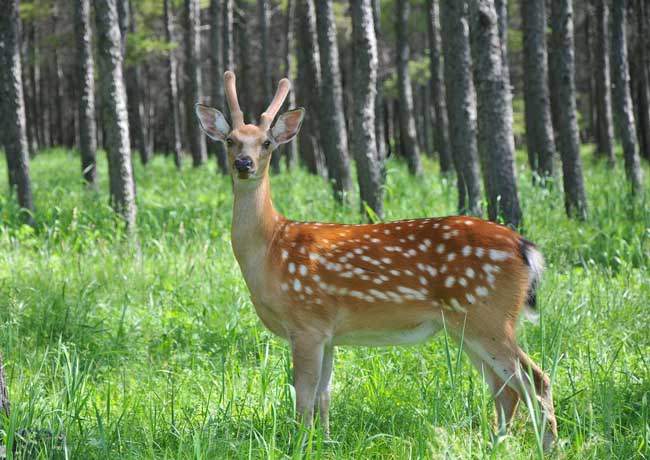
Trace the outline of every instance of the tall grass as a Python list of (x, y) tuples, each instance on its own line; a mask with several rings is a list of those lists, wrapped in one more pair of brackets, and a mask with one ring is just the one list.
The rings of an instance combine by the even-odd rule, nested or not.
[[(18, 458), (134, 459), (311, 458), (341, 459), (478, 458), (540, 458), (541, 413), (521, 407), (508, 435), (492, 431), (493, 403), (481, 377), (444, 333), (425, 345), (399, 348), (342, 348), (337, 351), (331, 416), (332, 440), (325, 440), (318, 428), (305, 432), (294, 423), (290, 354), (285, 343), (271, 335), (258, 321), (230, 247), (231, 193), (229, 180), (216, 174), (214, 166), (175, 172), (172, 161), (158, 156), (145, 170), (136, 163), (139, 211), (136, 242), (128, 242), (108, 205), (105, 157), (99, 164), (100, 194), (86, 191), (80, 181), (78, 157), (71, 152), (56, 150), (42, 153), (31, 162), (38, 228), (21, 226), (14, 202), (3, 185), (0, 197), (0, 339), (12, 403), (12, 419), (0, 421), (5, 442), (16, 444)], [(539, 293), (541, 326), (520, 328), (521, 346), (554, 378), (553, 387), (561, 439), (557, 458), (650, 458), (650, 203), (629, 198), (622, 168), (611, 171), (584, 158), (590, 213), (587, 223), (566, 220), (559, 185), (545, 189), (533, 187), (529, 172), (520, 167), (519, 181), (526, 236), (540, 245), (549, 263)], [(389, 162), (386, 192), (386, 219), (454, 214), (455, 182), (441, 178), (433, 161), (424, 161), (425, 176), (414, 181), (400, 162)], [(299, 170), (272, 178), (274, 204), (293, 219), (357, 222), (358, 205), (338, 206), (324, 181)]]

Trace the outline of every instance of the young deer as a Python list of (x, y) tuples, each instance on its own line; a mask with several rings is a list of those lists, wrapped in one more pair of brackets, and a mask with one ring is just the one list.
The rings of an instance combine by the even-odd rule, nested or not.
[(534, 245), (508, 228), (475, 218), (463, 216), (407, 220), (377, 224), (355, 225), (290, 221), (276, 211), (271, 200), (268, 169), (271, 153), (278, 145), (291, 141), (299, 131), (305, 112), (302, 107), (285, 113), (270, 127), (289, 90), (290, 82), (282, 78), (274, 98), (258, 125), (245, 124), (237, 99), (234, 74), (228, 70), (225, 74), (225, 89), (233, 125), (231, 129), (223, 114), (215, 109), (197, 103), (196, 112), (203, 130), (210, 138), (226, 143), (234, 190), (234, 205), (231, 235), (233, 249), (251, 294), (252, 301), (261, 320), (271, 331), (289, 341), (292, 351), (297, 411), (307, 425), (311, 423), (314, 411), (318, 409), (324, 431), (329, 432), (330, 383), (333, 364), (333, 348), (337, 345), (383, 346), (414, 343), (428, 339), (444, 327), (459, 341), (462, 337), (465, 351), (489, 385), (495, 399), (501, 427), (508, 425), (523, 394), (537, 399), (550, 425), (543, 442), (548, 449), (558, 435), (549, 379), (516, 343), (516, 326), (524, 305), (534, 307), (536, 285), (543, 270), (543, 257)]

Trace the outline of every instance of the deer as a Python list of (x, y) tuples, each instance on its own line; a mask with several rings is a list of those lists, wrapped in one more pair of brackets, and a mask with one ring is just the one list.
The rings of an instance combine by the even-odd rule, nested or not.
[(201, 104), (194, 106), (202, 131), (212, 140), (225, 143), (234, 194), (231, 243), (258, 317), (271, 332), (287, 340), (291, 349), (297, 415), (305, 426), (310, 426), (317, 411), (326, 437), (330, 434), (329, 411), (335, 346), (380, 346), (413, 344), (427, 340), (444, 329), (463, 346), (463, 350), (489, 386), (494, 400), (500, 429), (508, 428), (520, 400), (537, 401), (547, 423), (543, 441), (544, 449), (550, 449), (557, 437), (557, 426), (549, 378), (517, 344), (516, 331), (522, 312), (536, 313), (536, 290), (544, 268), (544, 259), (538, 247), (510, 228), (474, 217), (462, 216), (411, 219), (369, 224), (350, 224), (290, 221), (278, 212), (272, 203), (268, 165), (273, 151), (280, 145), (294, 140), (305, 116), (305, 108), (290, 109), (273, 122), (291, 87), (288, 78), (280, 80), (275, 96), (257, 124), (246, 124), (238, 102), (235, 73), (227, 71), (224, 76), (225, 92), (233, 127), (220, 110)]

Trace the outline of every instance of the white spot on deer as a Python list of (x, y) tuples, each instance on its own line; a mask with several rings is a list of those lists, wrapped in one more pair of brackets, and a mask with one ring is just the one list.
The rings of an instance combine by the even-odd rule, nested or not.
[(319, 256), (319, 254), (318, 253), (310, 252), (309, 255), (309, 259), (312, 261), (317, 260)]
[(451, 298), (450, 301), (450, 303), (453, 309), (459, 312), (466, 313), (467, 313), (467, 310), (463, 307), (460, 304), (455, 298)]
[(418, 245), (418, 249), (420, 249), (420, 251), (425, 252), (426, 252), (427, 248), (427, 247), (424, 243)]
[(412, 241), (415, 241), (416, 240), (416, 236), (412, 234), (409, 234), (407, 238)]
[(473, 225), (474, 223), (474, 222), (470, 220), (466, 220), (463, 222), (467, 225)]
[(466, 278), (460, 277), (458, 280), (459, 284), (464, 287), (466, 287), (468, 283), (467, 282)]
[(449, 267), (445, 264), (443, 264), (440, 269), (440, 273), (446, 273), (448, 268)]
[(281, 256), (283, 260), (286, 260), (288, 257), (288, 251), (285, 249), (283, 249), (281, 253)]
[(487, 297), (488, 293), (488, 289), (487, 288), (483, 286), (480, 286), (475, 289), (476, 294), (481, 297)]
[(291, 261), (288, 265), (288, 270), (291, 274), (295, 273), (295, 264), (292, 262)]
[(353, 252), (359, 255), (363, 253), (363, 250), (360, 248), (356, 248), (352, 251), (355, 251)]
[(394, 276), (399, 276), (400, 274), (400, 272), (399, 271), (395, 269), (391, 269), (390, 271), (389, 269), (389, 273)]
[(427, 298), (421, 292), (407, 287), (405, 286), (398, 286), (397, 289), (398, 291), (415, 299), (421, 300), (425, 300)]
[(441, 243), (437, 245), (436, 250), (437, 253), (441, 254), (443, 253), (445, 249), (445, 245)]
[(435, 277), (437, 274), (437, 269), (432, 266), (426, 266), (426, 267), (427, 272), (432, 276), (430, 277)]
[(467, 269), (466, 267), (465, 273), (468, 278), (473, 279), (475, 275), (475, 274), (474, 270), (470, 267), (468, 267)]
[(427, 247), (431, 247), (432, 245), (432, 243), (430, 239), (424, 239), (424, 243)]
[(455, 277), (454, 276), (450, 276), (446, 278), (444, 283), (445, 285), (445, 287), (450, 288), (454, 285), (455, 281)]
[(443, 239), (447, 240), (451, 238), (451, 233), (447, 232), (443, 234)]
[(449, 225), (445, 225), (441, 228), (443, 228), (443, 230), (449, 230), (451, 227)]
[(385, 257), (381, 259), (383, 263), (387, 264), (391, 264), (392, 262), (391, 258)]
[(427, 285), (428, 283), (427, 279), (423, 276), (421, 276), (420, 275), (419, 280), (422, 285)]
[(415, 256), (417, 253), (417, 251), (413, 249), (410, 249), (410, 250), (406, 252), (411, 256)]
[(357, 268), (354, 268), (353, 272), (356, 274), (361, 274), (365, 271), (361, 268), (359, 267), (355, 267)]
[(466, 257), (470, 255), (472, 251), (472, 247), (468, 245), (467, 245), (463, 247), (462, 251), (462, 255)]
[(294, 279), (293, 286), (294, 291), (299, 292), (300, 292), (302, 287), (300, 282), (298, 278)]
[(452, 252), (447, 255), (447, 261), (451, 262), (451, 261), (455, 260), (456, 256), (456, 254)]
[(381, 240), (376, 238), (372, 238), (370, 241), (373, 243), (377, 244), (381, 242)]
[(403, 301), (402, 297), (396, 293), (391, 291), (386, 291), (385, 293), (395, 302), (400, 303)]
[(304, 277), (305, 276), (307, 275), (308, 271), (307, 267), (304, 265), (300, 265), (299, 267), (299, 271), (300, 275)]
[(480, 247), (477, 247), (475, 250), (475, 255), (480, 258), (484, 255), (485, 251), (484, 248)]
[(373, 279), (373, 282), (378, 285), (383, 284), (384, 281), (380, 278), (378, 277)]
[(414, 276), (414, 274), (411, 270), (407, 269), (404, 269), (403, 271), (406, 275), (410, 276)]
[(280, 286), (281, 286), (281, 290), (285, 292), (288, 291), (289, 287), (288, 284), (283, 282)]
[(362, 299), (366, 296), (360, 291), (354, 290), (350, 291), (349, 290), (349, 295), (356, 298)]
[(347, 271), (342, 273), (338, 276), (340, 276), (344, 278), (351, 278), (353, 277), (353, 273), (349, 271)]
[(311, 287), (307, 286), (304, 287), (305, 291), (308, 295), (312, 295), (313, 293), (313, 291)]
[(381, 300), (389, 300), (389, 297), (385, 294), (382, 292), (375, 289), (369, 289), (369, 291), (368, 292), (375, 297)]
[(398, 225), (397, 227), (396, 225), (396, 230), (398, 230), (398, 231), (402, 229), (402, 227)]
[(508, 259), (511, 255), (511, 253), (510, 252), (494, 249), (490, 249), (489, 252), (489, 256), (491, 260), (496, 261), (504, 261)]
[(467, 300), (470, 304), (474, 304), (476, 301), (476, 299), (473, 294), (467, 293), (466, 292), (465, 296)]
[(314, 281), (318, 283), (319, 281), (320, 283), (321, 279), (320, 275), (316, 274), (312, 277)]
[(303, 247), (301, 247), (299, 252), (304, 255), (305, 253), (306, 255), (306, 249), (303, 245)]

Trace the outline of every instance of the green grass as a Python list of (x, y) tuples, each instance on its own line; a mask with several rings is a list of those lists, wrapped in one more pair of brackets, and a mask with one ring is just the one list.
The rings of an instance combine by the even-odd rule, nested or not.
[[(231, 193), (229, 179), (216, 175), (214, 165), (177, 174), (170, 159), (158, 157), (145, 169), (136, 164), (139, 206), (137, 244), (127, 242), (107, 203), (106, 160), (100, 160), (100, 194), (87, 193), (80, 182), (78, 157), (67, 151), (48, 151), (33, 159), (32, 170), (38, 229), (21, 226), (5, 183), (0, 189), (0, 339), (12, 404), (11, 420), (1, 420), (5, 442), (21, 444), (19, 458), (126, 459), (325, 458), (329, 459), (488, 458), (540, 458), (528, 410), (521, 406), (510, 434), (502, 439), (491, 436), (492, 404), (486, 387), (465, 357), (458, 358), (456, 344), (446, 345), (444, 334), (421, 346), (398, 348), (346, 348), (338, 350), (333, 386), (332, 441), (325, 441), (319, 430), (302, 434), (293, 421), (290, 354), (287, 345), (267, 332), (256, 317), (230, 247)], [(650, 458), (650, 204), (629, 199), (621, 166), (613, 172), (587, 158), (585, 171), (590, 210), (589, 221), (580, 224), (565, 218), (562, 198), (557, 189), (535, 189), (524, 166), (518, 173), (526, 236), (539, 244), (547, 258), (548, 268), (539, 292), (542, 325), (520, 328), (521, 346), (553, 376), (561, 443), (554, 457), (572, 459), (613, 458)], [(386, 206), (386, 219), (453, 214), (456, 201), (454, 180), (442, 180), (434, 163), (426, 160), (424, 177), (414, 181), (398, 161), (389, 164)], [(358, 221), (358, 206), (337, 206), (323, 180), (297, 170), (273, 178), (274, 204), (291, 219)], [(300, 436), (312, 437), (302, 453)]]

